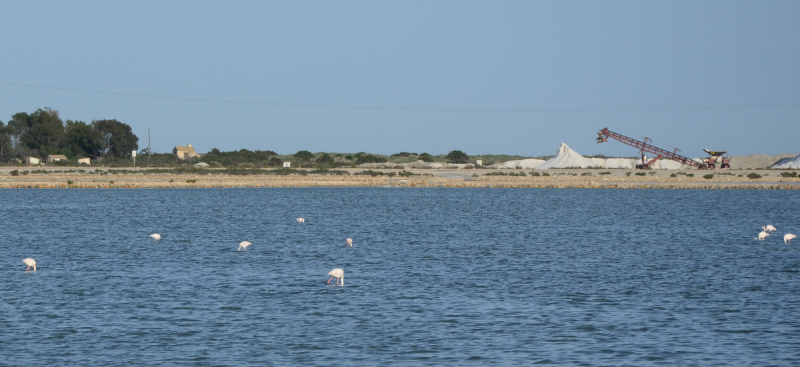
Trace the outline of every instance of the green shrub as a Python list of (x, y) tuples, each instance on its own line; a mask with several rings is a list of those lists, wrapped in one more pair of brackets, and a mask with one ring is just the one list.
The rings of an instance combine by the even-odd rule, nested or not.
[(548, 177), (546, 176), (550, 176), (550, 174), (546, 172), (543, 172), (542, 175), (543, 176)]
[(635, 175), (640, 176), (645, 176), (648, 174), (644, 172), (638, 172), (636, 173), (635, 174)]
[(751, 179), (760, 179), (762, 176), (758, 174), (753, 172), (748, 174), (747, 177)]
[(367, 170), (357, 173), (354, 173), (354, 175), (368, 175), (374, 177), (380, 175), (384, 175), (384, 173), (379, 171)]
[(582, 176), (592, 176), (592, 173), (588, 172), (585, 172), (580, 175)]
[(190, 179), (185, 182), (189, 183), (196, 183), (196, 179)]
[(317, 158), (316, 157), (316, 162), (320, 164), (324, 164), (328, 165), (334, 163), (334, 158), (329, 155), (330, 154), (324, 153)]
[(299, 160), (309, 160), (314, 158), (314, 154), (309, 151), (305, 150), (301, 150), (294, 154), (294, 157), (298, 159)]
[(783, 172), (779, 175), (782, 177), (786, 177), (791, 178), (798, 177), (798, 174), (795, 172)]
[(538, 177), (542, 175), (538, 172), (532, 171), (531, 173), (531, 177), (532, 176)]
[(628, 177), (630, 177), (632, 172), (627, 172), (626, 175)]
[(393, 154), (392, 153), (391, 157), (409, 157), (413, 155), (415, 156), (418, 154), (414, 153), (404, 152), (399, 152), (401, 153)]
[(711, 179), (715, 176), (712, 174), (707, 174), (703, 176), (703, 178), (707, 179)]
[(453, 150), (448, 153), (445, 157), (446, 158), (452, 163), (457, 164), (461, 164), (468, 163), (469, 161), (469, 156), (465, 153), (459, 150)]
[(282, 167), (283, 164), (283, 160), (281, 158), (277, 157), (271, 157), (268, 162), (268, 166), (278, 167)]
[(605, 172), (600, 172), (599, 175), (609, 175), (612, 173), (607, 171)]
[(67, 182), (68, 185), (73, 185), (73, 181), (69, 180)]
[(356, 163), (356, 164), (373, 163), (381, 163), (388, 162), (386, 158), (376, 156), (376, 155), (364, 153), (365, 152), (360, 152), (355, 155)]
[(692, 173), (690, 173), (685, 176), (689, 177), (694, 177), (694, 174)]
[(16, 170), (13, 170), (9, 173), (13, 176), (17, 176), (19, 175), (19, 171), (15, 169)]
[(113, 180), (108, 182), (111, 184), (114, 184), (114, 181)]
[(433, 156), (430, 155), (430, 154), (423, 152), (418, 156), (419, 160), (421, 160), (424, 162), (429, 162), (427, 163), (434, 162)]
[(669, 176), (673, 178), (674, 178), (678, 176), (674, 173), (673, 173)]

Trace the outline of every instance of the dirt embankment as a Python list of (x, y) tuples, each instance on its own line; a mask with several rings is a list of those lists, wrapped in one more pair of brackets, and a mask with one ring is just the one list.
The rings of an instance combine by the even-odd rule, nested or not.
[[(451, 187), (478, 188), (651, 188), (674, 189), (800, 189), (800, 177), (780, 177), (781, 171), (763, 170), (748, 170), (700, 171), (696, 170), (674, 171), (657, 171), (574, 169), (547, 170), (534, 177), (529, 170), (447, 169), (437, 170), (410, 170), (414, 175), (402, 177), (396, 175), (400, 170), (379, 170), (384, 176), (355, 175), (364, 170), (348, 169), (349, 175), (231, 175), (219, 173), (207, 174), (133, 173), (116, 173), (112, 170), (78, 172), (67, 169), (55, 169), (45, 172), (11, 175), (9, 169), (0, 167), (0, 188), (225, 188), (248, 187)], [(752, 173), (759, 174), (761, 178), (753, 179), (746, 176)], [(510, 172), (517, 175), (524, 172), (525, 176), (509, 176)], [(394, 177), (388, 177), (388, 173), (395, 173)]]

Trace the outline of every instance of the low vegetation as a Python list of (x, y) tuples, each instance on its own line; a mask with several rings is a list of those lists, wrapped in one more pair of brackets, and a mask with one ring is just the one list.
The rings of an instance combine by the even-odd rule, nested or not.
[(758, 174), (753, 172), (754, 173), (750, 173), (745, 177), (752, 179), (758, 179), (762, 178), (762, 176)]

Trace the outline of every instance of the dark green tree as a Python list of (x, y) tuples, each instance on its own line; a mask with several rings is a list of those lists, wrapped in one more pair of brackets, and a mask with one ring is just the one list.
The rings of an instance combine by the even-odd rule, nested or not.
[(99, 131), (93, 129), (93, 125), (80, 121), (66, 120), (66, 136), (68, 148), (69, 148), (74, 156), (89, 156), (97, 158), (97, 152), (101, 149), (102, 141)]
[(461, 164), (470, 162), (469, 161), (469, 156), (465, 153), (459, 150), (454, 150), (450, 152), (445, 156), (451, 163)]
[(13, 115), (11, 120), (9, 120), (7, 127), (9, 137), (11, 141), (12, 148), (17, 156), (21, 156), (24, 147), (23, 138), (30, 128), (31, 124), (30, 119), (30, 115), (24, 112), (21, 112)]
[(2, 157), (5, 152), (5, 148), (7, 147), (10, 142), (10, 138), (8, 134), (8, 130), (1, 120), (0, 123), (0, 158)]
[(53, 110), (49, 108), (35, 110), (37, 111), (30, 115), (29, 122), (30, 127), (22, 139), (25, 145), (33, 151), (37, 151), (41, 154), (52, 154), (61, 152), (61, 149), (66, 147), (66, 136), (63, 121), (60, 119), (58, 110)]
[(282, 167), (283, 164), (283, 160), (281, 158), (274, 156), (276, 157), (271, 157), (268, 163), (269, 167), (270, 166)]
[(114, 119), (110, 120), (96, 120), (92, 122), (93, 128), (98, 131), (101, 139), (101, 145), (99, 150), (97, 156), (104, 157), (112, 156), (115, 157), (124, 157), (130, 155), (131, 152), (138, 149), (138, 137), (133, 134), (130, 126)]

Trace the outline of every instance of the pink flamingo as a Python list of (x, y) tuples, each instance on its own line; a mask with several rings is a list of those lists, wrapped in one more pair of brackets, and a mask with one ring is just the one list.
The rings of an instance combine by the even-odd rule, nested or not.
[(26, 270), (27, 272), (32, 266), (34, 269), (34, 273), (36, 270), (36, 261), (32, 258), (26, 258), (22, 260), (28, 267)]
[(244, 248), (245, 252), (247, 247), (252, 244), (251, 242), (247, 241), (243, 241), (239, 243), (239, 247), (237, 250), (237, 252), (243, 248)]
[(765, 231), (761, 231), (756, 239), (760, 240), (764, 240), (769, 234)]
[(776, 231), (776, 228), (774, 226), (770, 225), (765, 225), (767, 226), (763, 226), (762, 229), (767, 232), (771, 232)]
[[(333, 278), (337, 278), (337, 285), (342, 285), (343, 287), (343, 281), (344, 273), (343, 269), (339, 268), (335, 268), (327, 274), (332, 276), (326, 284), (329, 284), (330, 282)], [(341, 280), (341, 284), (339, 284), (340, 279)]]
[(298, 218), (296, 219), (298, 223), (304, 223), (305, 221), (305, 219), (303, 218)]
[(792, 239), (793, 239), (797, 236), (793, 234), (786, 234), (784, 237), (784, 242), (788, 244), (790, 244)]
[(156, 233), (155, 233), (148, 236), (154, 239), (154, 241), (157, 241), (161, 239), (161, 235)]
[(352, 248), (352, 240), (351, 238), (347, 238), (346, 240), (347, 246), (351, 246)]

